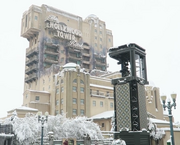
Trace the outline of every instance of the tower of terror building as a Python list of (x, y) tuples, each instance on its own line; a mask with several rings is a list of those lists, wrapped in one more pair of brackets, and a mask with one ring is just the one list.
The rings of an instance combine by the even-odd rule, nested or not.
[[(65, 64), (70, 63), (77, 64), (87, 72), (90, 72), (95, 69), (102, 71), (107, 71), (107, 52), (108, 48), (112, 47), (113, 43), (113, 38), (111, 30), (108, 30), (104, 21), (101, 20), (96, 16), (92, 14), (87, 17), (83, 20), (82, 18), (78, 16), (43, 4), (41, 7), (33, 5), (28, 10), (23, 13), (21, 25), (21, 36), (27, 39), (30, 45), (26, 48), (26, 52), (25, 75), (24, 84), (23, 105), (30, 107), (49, 111), (53, 115), (56, 109), (53, 105), (61, 101), (57, 102), (56, 98), (53, 98), (54, 94), (58, 94), (60, 89), (65, 89), (59, 86), (59, 91), (56, 87), (55, 82), (57, 83), (61, 80), (60, 84), (63, 83), (63, 79), (57, 81), (57, 74)], [(51, 104), (48, 110), (47, 103)], [(87, 87), (89, 91), (91, 89)], [(44, 96), (40, 99), (40, 96)]]

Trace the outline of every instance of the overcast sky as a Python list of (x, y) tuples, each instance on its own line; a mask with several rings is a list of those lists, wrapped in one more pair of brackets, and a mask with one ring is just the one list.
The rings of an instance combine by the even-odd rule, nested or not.
[[(169, 98), (171, 93), (177, 93), (177, 109), (172, 111), (175, 117), (175, 121), (180, 121), (180, 118), (178, 110), (180, 110), (180, 89), (179, 85), (180, 79), (179, 74), (180, 76), (180, 45), (179, 41), (180, 37), (180, 2), (176, 0), (115, 0), (111, 1), (107, 0), (91, 0), (87, 1), (83, 0), (34, 0), (28, 1), (20, 0), (16, 1), (12, 0), (7, 0), (2, 3), (0, 11), (0, 16), (1, 20), (0, 25), (0, 68), (1, 66), (0, 75), (0, 117), (6, 116), (7, 111), (21, 106), (23, 97), (24, 72), (25, 66), (25, 50), (28, 46), (28, 41), (20, 36), (21, 20), (23, 12), (29, 9), (32, 4), (40, 6), (45, 4), (79, 16), (85, 19), (89, 14), (94, 14), (102, 20), (106, 22), (106, 28), (112, 30), (114, 42), (114, 46), (130, 43), (135, 43), (146, 49), (147, 59), (148, 80), (153, 81), (156, 86), (160, 88), (161, 94), (166, 94)], [(110, 58), (108, 58), (109, 67), (108, 69), (112, 71), (116, 71), (120, 69), (116, 61), (114, 61)]]

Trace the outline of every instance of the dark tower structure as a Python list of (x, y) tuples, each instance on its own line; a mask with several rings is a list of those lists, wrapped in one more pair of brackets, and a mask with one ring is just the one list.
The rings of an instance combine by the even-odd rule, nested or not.
[[(109, 51), (109, 56), (112, 58), (117, 60), (119, 65), (121, 65), (121, 68), (120, 73), (122, 74), (122, 78), (114, 79), (113, 78), (112, 83), (114, 86), (114, 93), (115, 125), (115, 130), (116, 132), (127, 129), (132, 132), (141, 131), (144, 127), (146, 130), (147, 126), (147, 115), (146, 108), (145, 93), (145, 89), (144, 85), (148, 83), (147, 79), (146, 64), (146, 58), (145, 49), (144, 49), (136, 44), (132, 43), (131, 44), (119, 46), (119, 47), (110, 48)], [(128, 139), (128, 143), (132, 138), (132, 142), (136, 138), (138, 141), (137, 136), (132, 137), (133, 133)], [(148, 143), (148, 139), (143, 139), (147, 141), (145, 142), (147, 143), (143, 142), (143, 145), (147, 145), (145, 144)], [(138, 145), (142, 144), (138, 142), (137, 142)], [(133, 142), (132, 145), (135, 145), (136, 143), (133, 144)], [(141, 135), (139, 134), (140, 139)], [(125, 135), (126, 137), (129, 135)], [(131, 145), (130, 143), (128, 144)]]

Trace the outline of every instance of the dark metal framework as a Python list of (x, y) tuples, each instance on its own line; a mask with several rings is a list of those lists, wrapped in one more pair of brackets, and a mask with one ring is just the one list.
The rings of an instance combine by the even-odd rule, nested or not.
[(145, 49), (144, 49), (136, 44), (132, 43), (130, 43), (130, 44), (112, 48), (109, 49), (109, 56), (112, 58), (117, 60), (119, 65), (120, 64), (121, 64), (121, 68), (120, 72), (122, 73), (122, 77), (128, 77), (132, 80), (137, 79), (135, 80), (139, 80), (141, 84), (148, 84), (147, 78), (146, 63), (146, 57)]
[[(112, 84), (113, 84), (115, 89), (116, 84), (117, 85), (129, 84), (129, 90), (131, 114), (131, 126), (130, 130), (134, 131), (138, 131), (142, 129), (146, 125), (143, 121), (145, 120), (146, 123), (147, 119), (145, 111), (146, 113), (146, 107), (141, 104), (142, 103), (146, 104), (144, 97), (145, 97), (144, 84), (148, 84), (147, 77), (146, 62), (146, 58), (145, 49), (144, 49), (136, 44), (132, 43), (130, 43), (130, 44), (112, 48), (109, 49), (109, 56), (114, 59), (116, 59), (121, 66), (121, 70), (120, 71), (122, 75), (122, 78), (120, 78), (112, 80)], [(115, 121), (116, 126), (115, 127), (115, 131), (120, 131), (118, 130), (117, 129), (117, 117), (122, 117), (117, 115), (118, 110), (116, 110), (117, 106), (116, 101), (117, 103), (117, 97), (121, 97), (122, 96), (118, 96), (114, 89), (114, 93)], [(143, 117), (141, 113), (145, 115)], [(122, 90), (120, 91), (124, 91), (126, 90)]]

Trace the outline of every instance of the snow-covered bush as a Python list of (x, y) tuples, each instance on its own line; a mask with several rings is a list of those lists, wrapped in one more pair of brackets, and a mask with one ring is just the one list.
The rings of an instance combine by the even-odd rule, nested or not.
[(117, 140), (113, 140), (112, 145), (126, 145), (126, 142), (124, 140), (118, 139)]
[(112, 128), (111, 126), (111, 131), (115, 131), (115, 115), (114, 113), (111, 119), (111, 124)]
[[(52, 131), (54, 134), (54, 139), (71, 138), (82, 139), (88, 135), (91, 139), (103, 139), (99, 126), (92, 121), (85, 117), (78, 117), (70, 119), (65, 117), (65, 115), (58, 115), (56, 116), (49, 116), (48, 119), (47, 123), (44, 124), (44, 136), (48, 136), (48, 132)], [(11, 118), (7, 118), (3, 123), (4, 124), (12, 124), (13, 126), (13, 131), (17, 141), (21, 144), (25, 145), (31, 143), (36, 142), (37, 138), (40, 137), (41, 133), (41, 121), (39, 124), (38, 121), (37, 115), (27, 114), (26, 117), (22, 118), (14, 117), (13, 120)]]
[(165, 134), (164, 130), (160, 128), (157, 128), (157, 126), (154, 122), (153, 124), (148, 118), (149, 123), (148, 121), (148, 131), (150, 132), (150, 136), (153, 137), (154, 140), (160, 140), (162, 137), (163, 139), (163, 137)]

